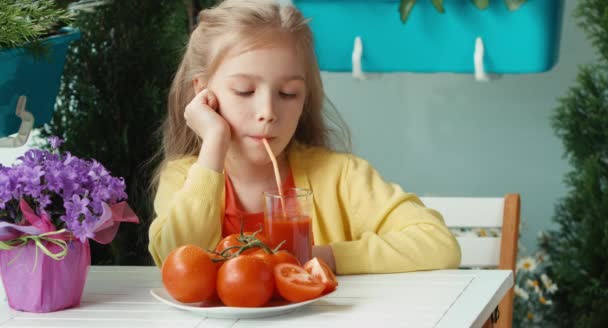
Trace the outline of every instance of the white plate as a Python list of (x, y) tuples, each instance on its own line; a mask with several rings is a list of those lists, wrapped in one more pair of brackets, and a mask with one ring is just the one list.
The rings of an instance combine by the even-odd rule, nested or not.
[(290, 303), (284, 300), (276, 301), (272, 301), (264, 307), (253, 308), (239, 307), (228, 307), (218, 302), (214, 303), (210, 302), (192, 303), (182, 303), (175, 300), (170, 296), (164, 288), (154, 288), (150, 290), (150, 294), (160, 301), (166, 304), (179, 309), (190, 311), (202, 316), (211, 318), (232, 319), (248, 319), (275, 316), (292, 312), (317, 301), (323, 298), (331, 293), (315, 299), (303, 302), (295, 303)]

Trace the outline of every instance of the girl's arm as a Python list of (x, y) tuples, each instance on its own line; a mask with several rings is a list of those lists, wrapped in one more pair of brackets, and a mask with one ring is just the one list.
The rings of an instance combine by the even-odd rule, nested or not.
[(343, 175), (340, 189), (341, 197), (347, 201), (347, 213), (352, 231), (353, 240), (333, 243), (331, 245), (336, 263), (336, 271), (341, 274), (401, 272), (450, 268), (458, 268), (461, 257), (460, 248), (455, 238), (446, 226), (441, 215), (436, 211), (425, 207), (416, 195), (404, 192), (398, 185), (385, 182), (376, 170), (365, 160), (352, 156)]
[(330, 245), (315, 245), (312, 249), (312, 258), (316, 257), (320, 259), (328, 265), (331, 270), (335, 273), (336, 271), (336, 267), (335, 258), (333, 252), (333, 251)]
[(230, 136), (230, 127), (219, 113), (219, 102), (212, 91), (199, 89), (184, 111), (184, 117), (188, 127), (204, 140), (196, 162), (185, 160), (170, 162), (161, 174), (158, 188), (154, 204), (154, 208), (157, 216), (150, 226), (149, 233), (149, 250), (156, 264), (160, 267), (166, 257), (174, 248), (187, 244), (194, 244), (206, 249), (214, 249), (221, 237), (222, 194), (224, 185), (223, 169), (225, 157), (229, 146)]
[(149, 230), (149, 250), (157, 266), (161, 266), (166, 257), (174, 248), (187, 244), (194, 244), (206, 249), (213, 249), (221, 239), (221, 209), (224, 180), (223, 174), (198, 164), (194, 158), (171, 161), (161, 173), (158, 189), (154, 203), (155, 212), (157, 216), (152, 223)]

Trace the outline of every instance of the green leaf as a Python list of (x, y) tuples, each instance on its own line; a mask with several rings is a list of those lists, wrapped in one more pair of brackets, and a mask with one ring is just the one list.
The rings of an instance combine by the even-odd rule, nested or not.
[(404, 23), (406, 22), (411, 11), (416, 1), (417, 0), (401, 0), (399, 8), (400, 16), (402, 22)]
[(482, 10), (488, 8), (489, 4), (489, 0), (472, 0), (472, 1), (476, 7)]
[(526, 2), (526, 0), (504, 0), (507, 7), (510, 11), (514, 11), (518, 9), (520, 6)]
[(50, 0), (28, 1), (0, 0), (0, 49), (7, 48), (20, 47), (29, 42), (37, 40), (48, 35), (55, 34), (57, 27), (69, 24), (74, 21), (74, 15), (65, 9), (57, 8), (55, 1)]
[(432, 0), (432, 2), (437, 11), (443, 14), (445, 11), (444, 7), (443, 6), (443, 0)]

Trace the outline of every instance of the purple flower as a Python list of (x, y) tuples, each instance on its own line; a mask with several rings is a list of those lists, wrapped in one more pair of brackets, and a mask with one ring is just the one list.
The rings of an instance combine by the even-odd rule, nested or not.
[(61, 194), (66, 199), (70, 199), (73, 194), (78, 192), (79, 186), (80, 178), (77, 172), (74, 167), (68, 166), (63, 166), (59, 177), (62, 191)]
[(63, 165), (59, 162), (54, 161), (50, 161), (46, 163), (45, 171), (45, 176), (46, 188), (50, 191), (54, 193), (59, 193), (63, 187), (62, 173)]
[(51, 204), (51, 199), (49, 194), (41, 194), (38, 198), (38, 203), (41, 210), (42, 211), (44, 212), (45, 208), (49, 205)]
[(103, 204), (112, 205), (126, 199), (125, 184), (123, 178), (113, 177), (102, 164), (95, 160), (87, 160), (81, 159), (67, 152), (60, 153), (57, 149), (63, 141), (53, 136), (49, 141), (54, 152), (33, 149), (29, 150), (10, 167), (0, 166), (0, 221), (8, 221), (15, 224), (20, 212), (18, 205), (20, 200), (24, 197), (33, 206), (33, 210), (39, 214), (44, 213), (48, 214), (57, 229), (65, 228), (81, 240), (94, 236), (93, 230), (103, 211)]
[(24, 165), (31, 166), (39, 165), (41, 163), (45, 160), (46, 152), (36, 149), (30, 149), (22, 156), (18, 157), (17, 160), (20, 160)]
[(0, 164), (0, 210), (4, 210), (6, 202), (11, 198), (11, 180), (8, 174), (8, 168), (4, 167)]
[(69, 227), (69, 228), (78, 239), (82, 242), (84, 242), (87, 238), (91, 238), (94, 237), (94, 233), (86, 228), (88, 227), (79, 223), (77, 223), (73, 225)]
[(23, 165), (18, 167), (19, 177), (17, 181), (21, 186), (23, 193), (36, 197), (40, 196), (41, 190), (41, 177), (44, 176), (44, 172), (41, 166), (38, 165), (33, 167)]
[(88, 206), (90, 202), (89, 199), (85, 198), (81, 198), (77, 195), (72, 195), (72, 197), (71, 201), (65, 201), (64, 206), (66, 213), (70, 213), (73, 214), (77, 217), (81, 214), (86, 215), (90, 213)]
[(94, 160), (93, 159), (93, 164), (90, 169), (88, 173), (89, 177), (95, 181), (109, 177), (109, 172), (98, 162)]
[(60, 139), (61, 138), (55, 136), (51, 136), (49, 139), (49, 141), (51, 148), (56, 149), (58, 149), (64, 142), (64, 140)]
[(33, 167), (22, 165), (24, 166), (20, 166), (21, 172), (20, 176), (19, 181), (20, 182), (35, 184), (40, 184), (40, 179), (44, 174), (44, 173), (41, 166), (39, 165)]

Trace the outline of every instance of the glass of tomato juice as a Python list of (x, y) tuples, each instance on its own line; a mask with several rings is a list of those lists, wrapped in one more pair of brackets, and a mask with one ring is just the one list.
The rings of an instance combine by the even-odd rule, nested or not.
[(313, 195), (311, 190), (300, 188), (288, 188), (283, 191), (283, 197), (276, 192), (264, 192), (264, 235), (268, 238), (271, 245), (275, 247), (284, 241), (281, 249), (286, 250), (291, 253), (303, 264), (312, 258), (312, 246), (313, 242), (312, 227), (312, 219)]

